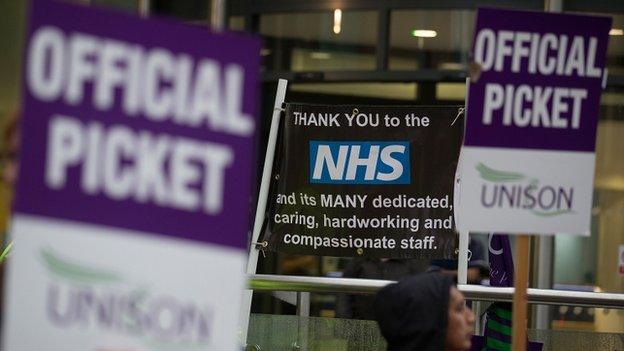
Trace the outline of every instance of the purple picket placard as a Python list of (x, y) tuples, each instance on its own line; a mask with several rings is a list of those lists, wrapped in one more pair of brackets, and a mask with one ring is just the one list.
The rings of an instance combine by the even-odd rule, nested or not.
[(605, 62), (611, 18), (603, 17), (494, 9), (479, 9), (473, 42), (472, 57), (475, 64), (471, 70), (471, 81), (468, 94), (465, 145), (470, 146), (593, 152), (595, 148), (595, 140), (600, 98), (603, 81), (606, 77)]
[(252, 36), (227, 33), (212, 33), (204, 28), (162, 19), (140, 19), (132, 15), (95, 8), (45, 0), (32, 1), (25, 51), (21, 162), (15, 209), (19, 213), (45, 216), (141, 231), (244, 249), (249, 225), (249, 203), (254, 172), (254, 147), (257, 125), (257, 87), (260, 41)]

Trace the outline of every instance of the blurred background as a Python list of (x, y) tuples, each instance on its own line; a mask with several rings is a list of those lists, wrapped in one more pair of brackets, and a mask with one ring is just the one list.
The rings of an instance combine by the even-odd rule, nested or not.
[[(214, 4), (209, 0), (150, 0), (93, 0), (90, 5), (137, 13), (142, 9), (149, 9), (149, 16), (167, 16), (199, 26), (209, 26), (213, 6), (224, 5), (226, 28), (235, 31), (254, 33), (262, 37), (261, 110), (262, 129), (257, 155), (263, 161), (277, 79), (289, 79), (289, 86), (286, 101), (331, 104), (459, 105), (464, 104), (466, 72), (477, 6), (492, 6), (540, 11), (547, 7), (564, 12), (595, 14), (612, 17), (613, 23), (609, 43), (607, 62), (609, 77), (601, 101), (596, 152), (595, 192), (590, 237), (563, 236), (533, 240), (531, 263), (531, 287), (545, 287), (566, 290), (624, 293), (624, 275), (618, 271), (618, 247), (624, 244), (624, 2), (620, 0), (587, 1), (567, 0), (548, 3), (539, 0), (463, 1), (450, 0), (392, 1), (346, 0), (341, 1), (265, 0), (230, 0)], [(27, 4), (25, 0), (0, 1), (0, 122), (4, 124), (19, 108), (21, 85), (20, 79)], [(624, 333), (624, 311), (568, 306), (554, 306), (538, 319), (536, 310), (532, 315), (531, 326), (557, 330), (578, 330), (590, 332)], [(342, 258), (287, 255), (269, 253), (260, 260), (258, 273), (340, 277), (351, 260)], [(296, 314), (290, 298), (262, 292), (254, 296), (253, 312), (259, 314)], [(330, 294), (311, 294), (310, 316), (335, 317), (337, 296)], [(11, 189), (5, 183), (0, 188), (0, 228), (7, 229)], [(475, 233), (473, 237), (487, 248), (487, 235)], [(429, 262), (421, 262), (422, 270), (428, 266)], [(282, 323), (274, 318), (271, 323)]]

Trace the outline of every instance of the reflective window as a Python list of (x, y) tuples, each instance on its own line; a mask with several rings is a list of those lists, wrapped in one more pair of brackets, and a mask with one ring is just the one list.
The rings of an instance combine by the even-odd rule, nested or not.
[(611, 75), (615, 74), (624, 75), (624, 15), (609, 15), (613, 18), (612, 29), (610, 32), (610, 38), (608, 46), (607, 62), (607, 66)]
[[(614, 14), (590, 12), (580, 12), (580, 14), (589, 15), (606, 16), (612, 18), (612, 28), (610, 32), (607, 54), (607, 66), (610, 75), (624, 75), (624, 14)], [(587, 7), (589, 8), (592, 6), (588, 4)]]
[(436, 99), (445, 101), (449, 100), (456, 101), (465, 101), (466, 95), (466, 83), (457, 83), (443, 82), (436, 84)]
[(210, 14), (210, 1), (180, 1), (158, 0), (151, 0), (151, 13), (160, 14), (175, 17), (179, 19), (187, 21), (198, 22), (197, 24), (207, 24)]
[(228, 29), (236, 31), (244, 31), (245, 29), (245, 21), (244, 16), (233, 16), (228, 19)]
[[(618, 247), (624, 243), (624, 137), (624, 88), (610, 88), (603, 93), (601, 101), (601, 119), (598, 126), (596, 150), (595, 195), (593, 214), (594, 222), (593, 228), (597, 236), (596, 285), (606, 292), (624, 293), (624, 280), (618, 270)], [(624, 333), (624, 316), (620, 316), (620, 324)]]
[(464, 70), (467, 64), (475, 20), (475, 12), (470, 10), (401, 10), (392, 12), (390, 30), (389, 55), (389, 69), (396, 70), (438, 69)]
[(90, 2), (94, 5), (102, 6), (106, 7), (110, 7), (123, 10), (134, 13), (138, 12), (139, 1), (117, 0), (93, 0)]
[(260, 32), (264, 38), (265, 47), (262, 53), (264, 57), (264, 65), (267, 70), (312, 71), (331, 70), (372, 70), (376, 68), (377, 13), (373, 11), (352, 11), (336, 12), (295, 13), (262, 15), (260, 19)]
[(293, 91), (334, 95), (342, 95), (372, 98), (403, 100), (415, 100), (417, 97), (417, 84), (413, 83), (298, 83), (291, 85), (290, 89)]
[(25, 1), (0, 1), (0, 12), (3, 17), (0, 21), (0, 46), (2, 50), (0, 57), (0, 118), (3, 118), (17, 108), (20, 86), (20, 75), (22, 64), (22, 57), (25, 33), (26, 33), (25, 19), (27, 12), (27, 5)]
[[(624, 282), (618, 271), (618, 247), (624, 244), (624, 178), (624, 114), (624, 88), (609, 88), (602, 94), (600, 116), (597, 133), (596, 154), (595, 188), (593, 201), (591, 237), (557, 236), (555, 240), (555, 254), (554, 281), (559, 287), (583, 285), (601, 291), (616, 293), (624, 293)], [(624, 325), (624, 316), (620, 325)]]

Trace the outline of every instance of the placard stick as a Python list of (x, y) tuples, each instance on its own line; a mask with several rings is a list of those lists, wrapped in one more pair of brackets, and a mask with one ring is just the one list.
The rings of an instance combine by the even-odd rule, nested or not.
[(528, 268), (529, 244), (530, 236), (524, 234), (518, 236), (516, 242), (516, 255), (517, 263), (514, 275), (514, 289), (512, 319), (512, 351), (526, 351), (527, 345), (527, 296)]
[[(257, 264), (259, 256), (259, 251), (256, 246), (264, 220), (270, 184), (278, 132), (281, 116), (282, 105), (285, 99), (286, 90), (288, 81), (284, 79), (279, 79), (277, 88), (272, 117), (271, 125), (263, 169), (262, 177), (257, 204), (247, 267), (246, 274), (256, 274)], [(246, 345), (249, 318), (253, 293), (251, 290), (244, 290), (239, 320), (243, 341)]]

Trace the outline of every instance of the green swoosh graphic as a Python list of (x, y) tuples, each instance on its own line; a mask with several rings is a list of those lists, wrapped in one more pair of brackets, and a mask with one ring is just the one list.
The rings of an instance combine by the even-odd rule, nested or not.
[(58, 256), (50, 249), (43, 249), (39, 252), (49, 272), (61, 277), (76, 281), (88, 283), (109, 283), (121, 281), (121, 276), (117, 273), (101, 269), (88, 267), (78, 264), (70, 262)]
[(575, 212), (570, 209), (565, 209), (567, 210), (560, 210), (551, 212), (547, 212), (532, 210), (531, 212), (536, 215), (542, 217), (551, 217), (566, 214), (570, 214)]
[(11, 252), (13, 245), (14, 242), (12, 240), (5, 248), (0, 255), (0, 263), (4, 262), (8, 257), (10, 252)]
[(480, 174), (483, 179), (494, 182), (513, 182), (521, 180), (526, 177), (523, 173), (503, 171), (493, 169), (486, 166), (482, 163), (479, 163), (476, 167), (476, 169)]

